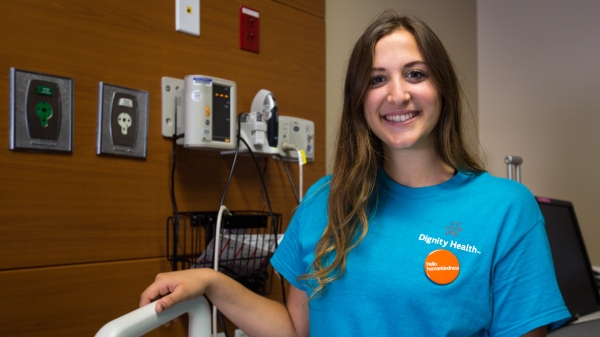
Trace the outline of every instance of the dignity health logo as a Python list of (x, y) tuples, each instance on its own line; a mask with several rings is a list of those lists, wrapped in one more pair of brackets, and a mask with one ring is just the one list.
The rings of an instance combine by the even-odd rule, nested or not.
[[(446, 247), (471, 253), (480, 254), (482, 253), (473, 245), (460, 243), (459, 241), (451, 240), (445, 240), (440, 237), (431, 237), (425, 234), (419, 234), (419, 241), (423, 241), (427, 244), (433, 244), (441, 246), (442, 248), (446, 248)], [(456, 237), (458, 234), (458, 232), (462, 232), (463, 229), (460, 227), (460, 223), (451, 222), (450, 226), (445, 226), (446, 230), (446, 234), (451, 234)]]
[(456, 237), (460, 231), (461, 233), (463, 229), (460, 226), (460, 222), (451, 222), (449, 226), (445, 226), (447, 236), (449, 234), (451, 234)]

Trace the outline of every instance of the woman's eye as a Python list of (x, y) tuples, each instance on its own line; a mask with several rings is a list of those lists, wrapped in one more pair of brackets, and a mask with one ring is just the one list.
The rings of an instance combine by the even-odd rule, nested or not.
[(406, 77), (406, 78), (415, 80), (419, 80), (424, 78), (426, 77), (425, 73), (419, 70), (413, 70), (409, 71)]
[(381, 76), (373, 76), (371, 80), (371, 85), (374, 86), (378, 85), (384, 82), (385, 80), (385, 78)]

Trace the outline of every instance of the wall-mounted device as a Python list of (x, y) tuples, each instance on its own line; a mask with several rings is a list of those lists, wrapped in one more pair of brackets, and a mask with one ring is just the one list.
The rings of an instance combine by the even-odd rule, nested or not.
[(72, 152), (73, 144), (73, 79), (10, 68), (10, 89), (9, 146), (10, 150), (21, 149), (27, 149), (49, 151)]
[(239, 6), (240, 24), (240, 48), (244, 50), (250, 51), (256, 53), (260, 53), (260, 13), (256, 10), (241, 5)]
[(276, 100), (272, 92), (262, 88), (255, 96), (252, 103), (250, 112), (240, 114), (240, 132), (242, 137), (249, 145), (253, 153), (266, 154), (276, 154), (279, 152), (277, 148), (278, 144), (278, 109)]
[(268, 146), (275, 147), (278, 145), (278, 108), (276, 100), (273, 94), (269, 91), (265, 89), (261, 89), (254, 97), (251, 107), (251, 111), (261, 111), (267, 124), (267, 131), (266, 133)]
[(235, 82), (205, 75), (186, 75), (183, 80), (169, 77), (162, 77), (162, 134), (166, 137), (180, 136), (176, 143), (185, 147), (209, 150), (231, 150), (235, 148), (236, 122), (237, 86)]
[(100, 81), (99, 86), (97, 140), (96, 154), (110, 154), (142, 158), (146, 158), (147, 146), (148, 92), (106, 84)]
[(312, 121), (296, 117), (284, 116), (279, 116), (279, 131), (278, 144), (279, 154), (286, 160), (298, 161), (298, 155), (296, 151), (284, 150), (282, 144), (285, 142), (291, 143), (304, 153), (307, 162), (314, 162), (314, 122)]

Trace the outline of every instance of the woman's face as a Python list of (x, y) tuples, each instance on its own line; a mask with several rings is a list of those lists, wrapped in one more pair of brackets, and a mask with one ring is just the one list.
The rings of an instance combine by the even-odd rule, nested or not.
[(376, 43), (370, 88), (367, 93), (364, 105), (365, 118), (371, 130), (382, 142), (384, 151), (427, 148), (435, 145), (435, 136), (432, 132), (437, 124), (441, 111), (441, 99), (431, 80), (429, 70), (423, 59), (413, 35), (404, 30), (400, 29), (383, 37)]

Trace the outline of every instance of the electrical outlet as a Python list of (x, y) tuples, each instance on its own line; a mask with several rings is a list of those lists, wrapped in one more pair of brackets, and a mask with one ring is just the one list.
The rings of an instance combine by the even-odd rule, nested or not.
[(240, 47), (241, 49), (257, 53), (259, 53), (260, 47), (260, 36), (259, 32), (260, 22), (260, 16), (258, 11), (245, 7), (240, 5)]
[(185, 33), (196, 36), (200, 36), (200, 0), (176, 0), (176, 31)]

